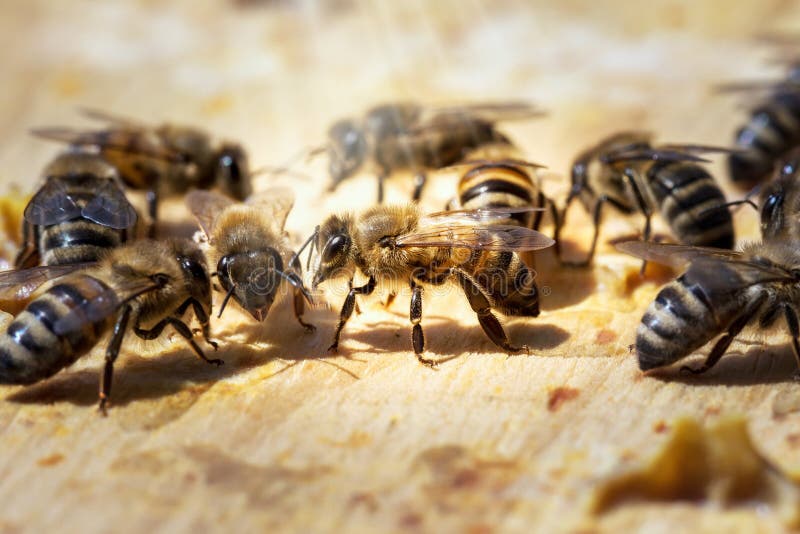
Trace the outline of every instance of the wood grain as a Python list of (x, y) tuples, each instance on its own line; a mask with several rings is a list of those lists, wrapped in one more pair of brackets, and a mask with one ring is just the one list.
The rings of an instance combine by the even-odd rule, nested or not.
[[(219, 370), (197, 361), (178, 339), (125, 349), (117, 370), (111, 415), (102, 419), (95, 409), (101, 350), (49, 380), (27, 388), (3, 387), (0, 413), (0, 532), (280, 531), (285, 532), (361, 531), (484, 532), (668, 530), (681, 531), (781, 531), (776, 515), (738, 506), (721, 509), (690, 502), (626, 505), (600, 516), (589, 515), (587, 504), (600, 481), (623, 468), (643, 464), (660, 449), (678, 415), (707, 423), (735, 413), (746, 417), (755, 447), (784, 471), (800, 469), (797, 386), (791, 379), (795, 364), (784, 333), (733, 343), (732, 352), (705, 378), (643, 377), (628, 349), (641, 314), (669, 273), (639, 278), (637, 261), (617, 255), (606, 243), (592, 272), (561, 271), (547, 251), (536, 257), (545, 310), (537, 320), (507, 320), (511, 337), (534, 348), (532, 355), (507, 357), (494, 351), (462, 297), (452, 290), (427, 292), (423, 320), (431, 357), (447, 360), (435, 372), (419, 365), (411, 353), (406, 294), (385, 310), (378, 295), (347, 326), (339, 356), (326, 355), (344, 288), (327, 288), (330, 306), (310, 313), (318, 333), (306, 336), (294, 321), (288, 301), (274, 308), (263, 325), (233, 311), (212, 326), (226, 364)], [(10, 0), (0, 18), (0, 62), (4, 71), (0, 112), (0, 181), (28, 192), (56, 147), (26, 134), (34, 126), (82, 124), (75, 108), (85, 105), (154, 120), (200, 124), (221, 136), (244, 140), (256, 166), (280, 164), (305, 146), (319, 143), (330, 121), (389, 98), (434, 101), (529, 98), (551, 111), (547, 119), (507, 127), (528, 157), (563, 176), (544, 181), (549, 193), (562, 199), (570, 157), (579, 149), (618, 128), (652, 129), (665, 141), (727, 144), (745, 112), (733, 99), (714, 96), (709, 87), (719, 80), (778, 75), (764, 63), (769, 53), (747, 38), (758, 30), (799, 27), (800, 8), (783, 1), (709, 2), (566, 2), (528, 6), (515, 2), (251, 2), (130, 0), (111, 3)], [(324, 160), (308, 165), (309, 178), (259, 178), (260, 190), (276, 182), (294, 187), (299, 201), (287, 224), (297, 236), (307, 235), (326, 213), (369, 205), (376, 185), (368, 174), (346, 182), (327, 196)], [(423, 205), (439, 210), (454, 191), (455, 175), (433, 179)], [(565, 245), (575, 254), (585, 249), (589, 219), (575, 210)], [(638, 231), (640, 220), (615, 218), (604, 227), (605, 239)], [(756, 237), (755, 216), (742, 209), (735, 218), (742, 238)], [(405, 200), (412, 185), (401, 177), (389, 183), (389, 199)], [(187, 217), (180, 203), (171, 203), (168, 218), (178, 223)]]

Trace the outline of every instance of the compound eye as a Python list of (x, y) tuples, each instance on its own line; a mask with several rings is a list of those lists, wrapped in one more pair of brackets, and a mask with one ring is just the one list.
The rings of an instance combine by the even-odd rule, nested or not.
[(782, 195), (776, 194), (771, 194), (766, 199), (762, 208), (762, 221), (768, 221), (772, 219), (774, 215), (777, 208), (781, 205), (782, 201)]
[(322, 253), (322, 259), (323, 263), (330, 263), (344, 252), (349, 243), (349, 239), (343, 235), (336, 235), (329, 239)]

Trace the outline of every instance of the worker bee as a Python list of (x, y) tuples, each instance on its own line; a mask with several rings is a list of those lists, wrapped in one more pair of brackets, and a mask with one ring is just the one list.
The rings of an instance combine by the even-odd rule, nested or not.
[[(559, 215), (555, 202), (544, 194), (539, 181), (531, 177), (531, 170), (545, 168), (537, 163), (514, 159), (502, 159), (500, 160), (468, 160), (453, 167), (467, 167), (466, 172), (460, 178), (457, 189), (458, 196), (448, 204), (448, 209), (464, 209), (469, 210), (503, 208), (534, 208), (534, 210), (522, 210), (510, 214), (509, 223), (516, 223), (523, 227), (539, 230), (544, 212), (548, 208), (555, 226), (555, 235), (559, 234)], [(558, 243), (556, 239), (555, 247), (558, 254)]]
[[(422, 356), (425, 342), (421, 325), (423, 285), (440, 285), (454, 278), (463, 290), (485, 333), (494, 344), (511, 353), (516, 353), (528, 349), (512, 345), (492, 309), (508, 315), (535, 317), (540, 313), (534, 274), (519, 257), (518, 252), (542, 249), (552, 245), (553, 240), (533, 230), (514, 225), (497, 224), (520, 210), (513, 209), (475, 210), (443, 212), (422, 216), (415, 204), (405, 205), (378, 205), (355, 216), (351, 214), (330, 216), (317, 230), (309, 241), (320, 252), (313, 279), (313, 288), (332, 278), (347, 278), (350, 289), (342, 307), (333, 342), (329, 349), (335, 351), (338, 347), (341, 332), (354, 309), (357, 295), (369, 295), (380, 285), (409, 284), (411, 289), (410, 316), (412, 326), (412, 345), (419, 362), (432, 367), (436, 363)], [(353, 288), (353, 279), (358, 270), (369, 278), (365, 285)]]
[(67, 152), (59, 155), (44, 170), (44, 182), (26, 206), (24, 213), (23, 234), (23, 243), (15, 261), (15, 268), (20, 269), (41, 265), (62, 265), (96, 261), (108, 249), (120, 246), (133, 236), (137, 219), (137, 213), (124, 194), (121, 182), (115, 169), (98, 155), (82, 152)]
[(88, 118), (106, 122), (105, 128), (93, 130), (79, 130), (59, 127), (35, 129), (32, 133), (38, 137), (68, 143), (72, 146), (95, 149), (118, 170), (125, 184), (130, 188), (147, 192), (148, 211), (151, 221), (156, 221), (158, 201), (163, 196), (180, 194), (192, 189), (209, 189), (215, 187), (241, 201), (251, 193), (251, 175), (245, 150), (238, 144), (224, 142), (216, 144), (208, 133), (196, 128), (166, 124), (154, 126), (95, 110), (82, 110)]
[(440, 107), (426, 106), (409, 102), (396, 102), (377, 106), (367, 111), (362, 119), (345, 118), (334, 123), (328, 131), (328, 141), (325, 147), (328, 157), (331, 180), (331, 189), (335, 189), (341, 181), (353, 175), (368, 161), (378, 167), (378, 203), (383, 201), (385, 180), (393, 171), (407, 169), (415, 173), (413, 199), (420, 199), (426, 180), (426, 170), (446, 167), (461, 160), (469, 150), (493, 143), (511, 145), (510, 140), (496, 129), (495, 122), (524, 119), (541, 116), (542, 112), (529, 104), (521, 102), (478, 103), (470, 105)]
[(794, 62), (790, 67), (784, 80), (730, 83), (720, 86), (719, 90), (726, 91), (766, 92), (756, 105), (752, 107), (747, 124), (738, 129), (735, 135), (735, 144), (741, 150), (728, 155), (728, 165), (730, 177), (734, 184), (743, 189), (748, 189), (768, 179), (773, 172), (777, 163), (794, 148), (800, 146), (800, 63)]
[(567, 210), (574, 199), (579, 198), (587, 211), (593, 214), (594, 234), (587, 258), (580, 262), (569, 262), (575, 265), (588, 265), (595, 254), (601, 221), (602, 207), (607, 203), (626, 214), (638, 211), (645, 215), (644, 240), (649, 240), (651, 229), (651, 215), (658, 210), (670, 227), (674, 235), (682, 244), (723, 248), (732, 248), (735, 242), (732, 218), (724, 196), (711, 175), (699, 164), (708, 161), (695, 154), (711, 152), (730, 152), (723, 148), (697, 145), (664, 145), (653, 147), (650, 142), (650, 134), (642, 132), (625, 132), (612, 135), (580, 154), (573, 163), (571, 175), (572, 186), (561, 219), (561, 226), (565, 225)]
[(300, 262), (288, 245), (288, 237), (283, 227), (294, 202), (291, 190), (274, 188), (263, 193), (249, 197), (245, 203), (238, 203), (218, 193), (207, 191), (192, 191), (187, 196), (187, 205), (198, 221), (212, 248), (213, 260), (217, 267), (216, 274), (226, 294), (220, 309), (220, 316), (231, 297), (258, 321), (264, 321), (283, 281), (288, 282), (294, 289), (294, 310), (297, 321), (308, 331), (314, 331), (314, 326), (303, 321), (304, 300), (311, 302), (311, 298), (302, 281)]
[(204, 339), (216, 349), (216, 343), (209, 339), (209, 315), (211, 311), (211, 286), (204, 258), (198, 246), (189, 240), (158, 241), (140, 240), (110, 251), (93, 267), (72, 266), (72, 272), (65, 271), (65, 266), (41, 266), (30, 269), (0, 273), (0, 292), (26, 298), (41, 285), (57, 276), (50, 286), (33, 299), (0, 334), (0, 384), (31, 384), (52, 376), (89, 352), (104, 334), (111, 333), (99, 392), (99, 408), (104, 414), (111, 391), (113, 366), (129, 326), (142, 339), (155, 339), (170, 325), (186, 340), (197, 355), (207, 362), (220, 366), (222, 360), (208, 359), (193, 338), (193, 332), (182, 318), (190, 306), (199, 321)]
[(782, 316), (792, 337), (792, 346), (800, 366), (800, 327), (797, 319), (800, 306), (800, 253), (792, 241), (768, 241), (747, 245), (741, 252), (710, 248), (635, 242), (618, 244), (619, 249), (640, 258), (677, 267), (688, 266), (684, 274), (664, 287), (647, 309), (637, 330), (636, 349), (640, 368), (644, 371), (669, 365), (688, 356), (721, 333), (726, 332), (715, 344), (703, 364), (696, 368), (685, 366), (680, 371), (698, 374), (710, 370), (725, 353), (733, 340), (746, 325), (756, 324), (763, 329), (772, 326)]

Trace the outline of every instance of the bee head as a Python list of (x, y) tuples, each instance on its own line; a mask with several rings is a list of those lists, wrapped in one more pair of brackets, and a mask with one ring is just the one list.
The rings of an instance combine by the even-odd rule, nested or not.
[(241, 146), (233, 144), (224, 144), (217, 152), (215, 158), (216, 163), (215, 178), (215, 183), (228, 195), (239, 200), (243, 200), (251, 194), (252, 190), (247, 155), (245, 151)]
[(231, 297), (258, 321), (263, 321), (267, 315), (277, 295), (282, 278), (287, 277), (283, 271), (283, 262), (278, 251), (270, 247), (264, 249), (225, 255), (219, 261), (217, 267), (217, 273), (221, 285), (227, 293), (220, 310), (220, 316)]
[(322, 282), (341, 274), (349, 274), (352, 270), (353, 244), (350, 230), (351, 222), (350, 217), (331, 216), (318, 230), (315, 242), (315, 246), (319, 252), (318, 261), (311, 288), (315, 288)]
[(364, 161), (366, 157), (367, 145), (363, 132), (355, 122), (346, 118), (333, 124), (328, 133), (328, 147), (329, 169), (332, 182), (331, 189), (335, 188), (339, 182), (355, 173)]

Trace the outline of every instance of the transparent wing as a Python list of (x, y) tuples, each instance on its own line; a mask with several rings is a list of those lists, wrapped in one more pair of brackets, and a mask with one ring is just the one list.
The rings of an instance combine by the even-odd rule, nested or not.
[(535, 169), (546, 169), (546, 166), (531, 161), (509, 158), (494, 160), (484, 159), (475, 159), (467, 160), (445, 167), (439, 170), (445, 170), (456, 169), (464, 167), (491, 166), (523, 167)]
[(34, 128), (29, 132), (35, 136), (76, 146), (87, 146), (96, 147), (101, 150), (115, 150), (135, 155), (177, 163), (186, 163), (186, 155), (170, 149), (162, 143), (156, 143), (148, 140), (148, 136), (139, 130), (118, 129), (102, 130), (80, 130), (63, 127)]
[(24, 210), (24, 219), (34, 225), (47, 226), (67, 221), (81, 216), (81, 209), (70, 195), (60, 180), (52, 180), (45, 183), (32, 198)]
[(741, 150), (736, 148), (710, 145), (694, 144), (664, 144), (657, 147), (658, 150), (662, 150), (683, 152), (693, 154), (719, 153), (722, 154), (731, 154), (741, 152)]
[(218, 192), (203, 190), (192, 190), (186, 196), (185, 201), (188, 208), (193, 215), (197, 220), (201, 228), (208, 238), (210, 237), (214, 227), (214, 222), (218, 214), (226, 208), (234, 204), (234, 200)]
[(137, 216), (135, 208), (131, 205), (120, 186), (114, 180), (107, 180), (101, 183), (94, 197), (81, 211), (82, 216), (89, 220), (114, 229), (124, 229), (129, 228), (136, 224)]
[(34, 291), (47, 282), (66, 275), (96, 265), (93, 263), (79, 263), (70, 265), (48, 266), (39, 266), (21, 270), (0, 271), (0, 301), (15, 301), (28, 299)]
[(497, 251), (527, 251), (543, 249), (553, 245), (554, 241), (545, 235), (531, 229), (517, 226), (498, 224), (475, 224), (474, 219), (471, 224), (447, 223), (439, 223), (432, 225), (425, 225), (421, 219), (419, 230), (396, 238), (395, 245), (402, 248), (415, 247), (443, 247), (475, 249)]
[(131, 130), (145, 130), (151, 127), (130, 117), (126, 117), (94, 108), (80, 107), (78, 112), (85, 117), (94, 120), (107, 123), (116, 127)]
[(718, 93), (734, 93), (768, 91), (777, 91), (796, 92), (800, 91), (800, 83), (789, 80), (782, 80), (777, 79), (773, 80), (745, 80), (714, 85), (714, 91)]
[(684, 151), (660, 149), (634, 149), (630, 150), (624, 149), (625, 150), (614, 151), (600, 156), (600, 160), (608, 164), (612, 164), (624, 162), (641, 161), (690, 162), (709, 162), (709, 160)]
[(426, 106), (422, 108), (422, 114), (420, 118), (420, 125), (430, 121), (436, 121), (441, 118), (450, 117), (458, 118), (460, 117), (478, 119), (490, 122), (496, 122), (514, 120), (521, 120), (545, 116), (546, 112), (529, 101), (492, 101), (467, 103), (455, 105), (435, 106)]
[(740, 261), (746, 257), (742, 252), (708, 247), (700, 247), (684, 245), (659, 243), (643, 241), (627, 241), (616, 245), (617, 250), (644, 260), (650, 261), (669, 266), (680, 268), (693, 261), (700, 258), (730, 261)]
[(64, 335), (78, 330), (89, 324), (96, 323), (105, 319), (115, 313), (121, 305), (143, 294), (160, 289), (164, 285), (148, 277), (141, 277), (115, 289), (109, 288), (101, 292), (91, 299), (85, 301), (73, 308), (65, 315), (55, 322), (53, 329), (56, 335)]
[(420, 228), (427, 226), (462, 225), (488, 224), (496, 222), (508, 221), (513, 215), (540, 211), (544, 211), (544, 208), (529, 206), (523, 207), (506, 207), (486, 208), (467, 210), (456, 210), (436, 212), (427, 215), (420, 218), (419, 223)]
[(278, 230), (283, 230), (287, 218), (294, 204), (295, 197), (293, 191), (287, 187), (272, 187), (262, 192), (251, 195), (245, 202), (246, 204), (257, 208), (263, 213), (276, 222)]

